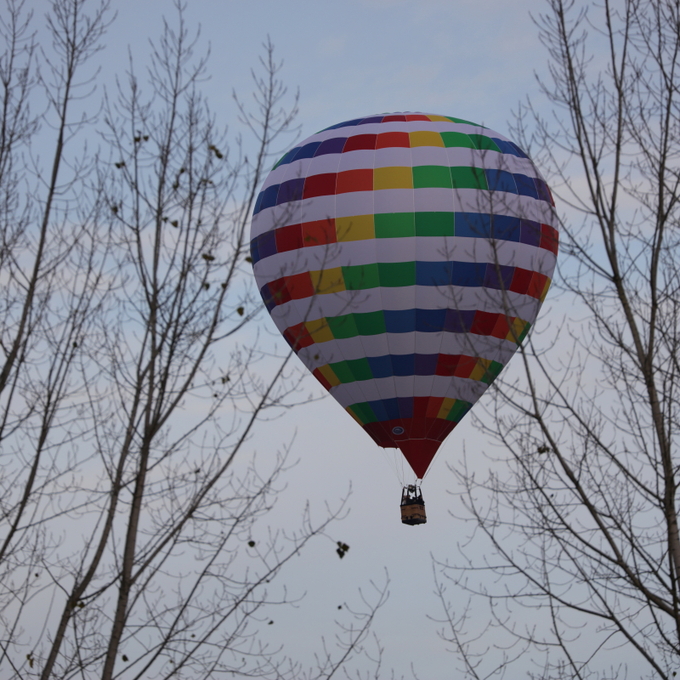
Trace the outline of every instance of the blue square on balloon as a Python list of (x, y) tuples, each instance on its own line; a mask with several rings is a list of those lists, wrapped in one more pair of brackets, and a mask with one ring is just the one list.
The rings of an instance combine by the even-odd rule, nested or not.
[(271, 230), (262, 234), (258, 238), (258, 243), (257, 248), (259, 259), (262, 259), (273, 255), (277, 252), (275, 231)]
[(261, 199), (259, 210), (263, 210), (276, 205), (277, 197), (280, 185), (276, 184), (269, 187), (264, 190), (261, 194)]
[(455, 237), (489, 238), (491, 227), (491, 215), (484, 213), (456, 212), (455, 215)]
[(519, 195), (529, 196), (538, 200), (538, 193), (535, 182), (533, 178), (523, 174), (513, 174)]
[(418, 261), (416, 264), (416, 285), (431, 286), (445, 286), (450, 285), (452, 264), (451, 262), (430, 262)]
[(407, 355), (391, 355), (393, 374), (396, 376), (410, 376), (414, 375), (415, 362), (414, 359), (415, 354), (409, 354)]
[(367, 402), (374, 414), (378, 422), (383, 422), (392, 419), (388, 410), (385, 405), (384, 401), (377, 400), (373, 401)]
[(391, 333), (400, 333), (413, 332), (415, 325), (415, 309), (408, 310), (384, 310), (383, 314), (384, 318), (386, 332)]
[(366, 357), (372, 374), (375, 379), (389, 377), (393, 376), (392, 365), (389, 354), (384, 356), (372, 357)]
[(385, 414), (385, 418), (382, 420), (394, 420), (399, 419), (399, 406), (396, 398), (391, 398), (369, 403), (376, 413), (377, 416), (376, 404), (379, 404)]
[(504, 170), (496, 169), (486, 169), (485, 172), (489, 190), (492, 191), (500, 191), (513, 193), (517, 193), (517, 189), (515, 183), (512, 173)]
[(501, 215), (493, 215), (492, 222), (491, 236), (496, 239), (510, 241), (519, 242), (520, 238), (520, 219), (516, 217)]
[(416, 319), (415, 330), (421, 332), (435, 332), (439, 331), (444, 327), (447, 309), (437, 309), (433, 310), (421, 309), (416, 309)]
[(312, 158), (322, 142), (311, 142), (300, 147), (292, 160), (298, 160), (306, 158)]
[(486, 269), (486, 263), (460, 262), (453, 263), (451, 283), (456, 286), (473, 287), (483, 285)]
[(256, 237), (251, 240), (250, 247), (250, 254), (253, 264), (257, 263), (260, 259), (258, 247), (258, 237)]
[(506, 140), (502, 140), (498, 138), (492, 138), (493, 140), (500, 149), (502, 153), (511, 155), (516, 156), (522, 158), (527, 158), (526, 154), (514, 143)]

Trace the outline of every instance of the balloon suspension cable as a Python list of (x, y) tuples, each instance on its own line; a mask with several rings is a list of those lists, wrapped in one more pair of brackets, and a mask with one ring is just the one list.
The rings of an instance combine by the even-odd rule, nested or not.
[(423, 524), (427, 521), (424, 502), (419, 481), (414, 484), (403, 486), (400, 506), (402, 523), (409, 525), (414, 525)]
[(407, 462), (402, 453), (398, 448), (389, 448), (381, 447), (381, 451), (384, 458), (385, 464), (392, 473), (391, 478), (397, 487), (402, 488), (411, 480), (416, 480), (415, 474), (410, 466)]

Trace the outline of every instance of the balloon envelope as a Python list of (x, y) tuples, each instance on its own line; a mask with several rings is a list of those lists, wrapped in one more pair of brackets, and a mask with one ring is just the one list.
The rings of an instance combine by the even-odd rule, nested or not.
[(418, 478), (422, 478), (441, 443), (498, 375), (533, 325), (552, 278), (558, 247), (557, 220), (550, 191), (530, 159), (516, 144), (485, 127), (455, 118), (419, 113), (395, 113), (341, 122), (304, 140), (284, 155), (268, 176), (255, 205), (251, 236), (251, 252), (258, 288), (275, 323), (307, 368), (380, 446), (400, 448)]

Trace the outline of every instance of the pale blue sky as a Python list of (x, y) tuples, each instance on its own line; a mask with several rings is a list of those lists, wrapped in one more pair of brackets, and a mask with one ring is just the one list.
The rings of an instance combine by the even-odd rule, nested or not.
[[(263, 40), (270, 36), (279, 58), (285, 61), (283, 76), (292, 91), (299, 86), (301, 95), (299, 121), (304, 137), (334, 122), (372, 113), (397, 110), (422, 110), (468, 118), (503, 132), (518, 99), (537, 91), (533, 71), (546, 61), (528, 12), (541, 10), (541, 0), (520, 0), (510, 3), (492, 0), (349, 0), (341, 3), (301, 1), (255, 0), (247, 3), (230, 0), (191, 0), (186, 13), (193, 25), (201, 24), (203, 41), (211, 46), (210, 74), (212, 79), (208, 89), (214, 109), (228, 108), (232, 87), (242, 93), (249, 85), (249, 67), (256, 63)], [(162, 15), (173, 16), (171, 0), (114, 1), (119, 17), (109, 33), (108, 68), (115, 68), (115, 60), (109, 60), (114, 49), (122, 59), (129, 44), (135, 53), (146, 53), (147, 40)]]

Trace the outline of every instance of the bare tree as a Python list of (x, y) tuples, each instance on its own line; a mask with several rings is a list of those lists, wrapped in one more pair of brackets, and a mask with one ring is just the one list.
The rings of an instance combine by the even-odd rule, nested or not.
[[(3, 91), (0, 149), (1, 299), (0, 442), (0, 667), (5, 678), (150, 677), (208, 678), (223, 673), (262, 677), (301, 677), (301, 666), (259, 643), (258, 626), (266, 623), (267, 606), (289, 599), (272, 581), (283, 566), (343, 511), (343, 501), (317, 521), (305, 507), (299, 527), (284, 532), (264, 521), (274, 505), (287, 464), (287, 447), (258, 463), (247, 442), (262, 411), (288, 402), (296, 382), (286, 375), (286, 357), (275, 359), (260, 351), (252, 322), (260, 307), (251, 296), (247, 231), (254, 198), (277, 138), (290, 130), (297, 104), (288, 99), (270, 43), (266, 43), (259, 71), (254, 72), (255, 111), (236, 100), (241, 122), (254, 141), (232, 142), (214, 117), (200, 89), (207, 70), (178, 2), (176, 27), (166, 23), (151, 56), (148, 78), (139, 79), (132, 61), (115, 94), (100, 99), (94, 86), (96, 58), (111, 18), (108, 1), (53, 0), (47, 22), (52, 48), (39, 49), (23, 1), (7, 0), (2, 22), (5, 51), (0, 62)], [(310, 677), (330, 677), (358, 651), (387, 592), (385, 584), (344, 629), (337, 654), (326, 652)], [(51, 139), (53, 152), (49, 161), (34, 153)], [(42, 91), (46, 110), (32, 111)]]
[[(443, 634), (457, 652), (469, 677), (479, 678), (515, 674), (518, 667), (531, 677), (564, 678), (676, 677), (680, 660), (680, 539), (678, 529), (678, 458), (680, 415), (680, 239), (678, 204), (680, 197), (680, 3), (673, 0), (605, 0), (597, 5), (570, 0), (550, 0), (536, 22), (549, 56), (549, 78), (541, 84), (553, 111), (547, 117), (532, 103), (522, 108), (518, 128), (538, 165), (548, 174), (559, 207), (564, 211), (559, 303), (566, 312), (562, 321), (524, 345), (513, 370), (496, 383), (495, 400), (478, 422), (502, 447), (482, 463), (471, 458), (456, 471), (465, 489), (463, 496), (481, 542), (473, 540), (454, 564), (439, 564), (437, 583), (445, 613)], [(452, 604), (451, 594), (461, 586), (471, 596), (467, 608)]]

